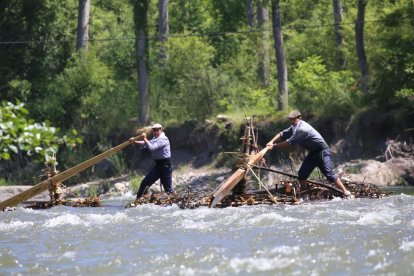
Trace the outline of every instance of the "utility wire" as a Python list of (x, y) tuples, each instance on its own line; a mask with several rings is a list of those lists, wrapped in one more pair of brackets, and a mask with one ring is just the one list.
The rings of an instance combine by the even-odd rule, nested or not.
[[(197, 37), (206, 37), (221, 36), (232, 35), (245, 34), (256, 33), (271, 32), (273, 29), (251, 29), (251, 30), (228, 32), (217, 32), (205, 33), (183, 34), (171, 34), (166, 37), (169, 38), (174, 38)], [(21, 44), (60, 44), (73, 42), (77, 42), (77, 40), (69, 39), (63, 39), (61, 40), (32, 40), (10, 41), (0, 41), (0, 45)], [(282, 28), (283, 29), (288, 29), (301, 30), (315, 28), (322, 28), (336, 26), (349, 25), (353, 25), (357, 22), (345, 22), (338, 24), (331, 24), (309, 25), (293, 25)], [(89, 38), (88, 41), (93, 42), (123, 41), (131, 40), (135, 40), (138, 38), (154, 39), (157, 40), (165, 36), (155, 35), (156, 36), (132, 37), (105, 38)], [(379, 19), (377, 20), (371, 20), (361, 21), (364, 23), (376, 23), (386, 21), (385, 19)], [(400, 18), (399, 22), (404, 21), (413, 21), (413, 18)]]

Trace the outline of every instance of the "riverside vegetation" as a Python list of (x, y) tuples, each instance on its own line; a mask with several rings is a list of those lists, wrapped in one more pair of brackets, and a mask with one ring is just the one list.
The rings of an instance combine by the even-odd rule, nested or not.
[[(0, 7), (0, 90), (0, 184), (32, 185), (36, 183), (45, 163), (55, 154), (59, 171), (63, 171), (135, 135), (135, 130), (153, 122), (162, 122), (172, 139), (176, 167), (188, 164), (197, 168), (207, 164), (231, 167), (231, 161), (219, 152), (233, 151), (239, 146), (240, 126), (245, 116), (254, 117), (260, 128), (259, 144), (269, 138), (271, 133), (287, 125), (282, 119), (289, 109), (297, 108), (319, 129), (336, 150), (336, 164), (357, 159), (372, 159), (384, 153), (389, 139), (410, 145), (414, 131), (414, 81), (412, 52), (414, 5), (410, 0), (384, 1), (300, 1), (254, 1), (180, 0), (169, 3), (166, 10), (161, 9), (163, 1), (53, 1), (16, 1), (8, 1)], [(68, 181), (68, 186), (96, 179), (135, 173), (139, 176), (148, 163), (137, 149), (131, 147)], [(271, 164), (292, 167), (302, 154), (280, 151), (267, 156)], [(86, 4), (91, 5), (88, 23), (83, 29), (87, 37), (76, 36), (79, 12)], [(412, 172), (402, 170), (400, 184), (411, 183)], [(272, 26), (279, 21), (283, 45), (276, 37)], [(285, 71), (278, 70), (282, 49), (285, 55)], [(286, 91), (281, 91), (283, 71), (287, 73)], [(225, 123), (215, 118), (223, 113), (231, 120)], [(140, 71), (141, 60), (146, 61), (146, 72)], [(141, 53), (137, 41), (145, 42), (145, 49)], [(168, 26), (167, 32), (153, 26)], [(146, 82), (148, 87), (147, 94), (141, 88)], [(163, 17), (165, 10), (171, 15)]]

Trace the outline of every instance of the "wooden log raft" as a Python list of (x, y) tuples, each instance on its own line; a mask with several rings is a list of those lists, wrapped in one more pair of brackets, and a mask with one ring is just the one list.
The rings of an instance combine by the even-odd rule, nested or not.
[(0, 203), (0, 210), (4, 210), (8, 207), (13, 207), (31, 198), (44, 191), (48, 190), (50, 185), (64, 181), (86, 169), (99, 162), (111, 155), (121, 150), (127, 146), (131, 144), (142, 136), (137, 136), (133, 140), (129, 140), (100, 154), (73, 167), (65, 171), (39, 183), (35, 185), (31, 188)]

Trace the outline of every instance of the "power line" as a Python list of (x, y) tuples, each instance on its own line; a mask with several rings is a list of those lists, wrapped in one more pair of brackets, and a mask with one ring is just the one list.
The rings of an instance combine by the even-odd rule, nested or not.
[[(251, 29), (251, 30), (228, 32), (215, 32), (205, 33), (183, 34), (176, 34), (168, 35), (168, 38), (200, 37), (224, 36), (255, 33), (270, 32), (273, 30), (271, 29)], [(11, 41), (0, 41), (0, 45), (27, 44), (61, 44), (66, 43), (77, 42), (77, 40), (69, 39), (63, 39), (61, 40), (33, 40)], [(321, 28), (337, 26), (353, 25), (357, 22), (345, 22), (338, 24), (331, 24), (309, 25), (295, 25), (287, 26), (281, 29), (288, 29), (301, 30), (315, 28)], [(93, 42), (121, 41), (134, 40), (141, 38), (149, 39), (158, 40), (164, 36), (155, 35), (154, 36), (134, 37), (103, 38), (89, 38), (88, 41)], [(375, 23), (387, 21), (384, 19), (379, 19), (377, 20), (366, 20), (362, 23)], [(400, 18), (399, 22), (404, 21), (411, 21), (414, 19), (408, 18)]]

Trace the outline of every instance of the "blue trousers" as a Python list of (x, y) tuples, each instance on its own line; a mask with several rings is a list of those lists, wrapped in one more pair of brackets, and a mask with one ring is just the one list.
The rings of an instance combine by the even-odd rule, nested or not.
[(147, 189), (159, 179), (164, 188), (166, 192), (170, 193), (174, 192), (172, 185), (172, 167), (170, 159), (164, 159), (160, 160), (155, 160), (155, 165), (147, 174), (141, 182), (140, 187), (137, 193), (137, 199), (141, 197)]
[(317, 166), (321, 171), (327, 178), (330, 182), (335, 182), (338, 177), (335, 173), (333, 169), (333, 164), (331, 158), (331, 152), (328, 148), (323, 150), (317, 150), (309, 152), (309, 153), (304, 160), (299, 170), (298, 174), (299, 180), (307, 180), (310, 175)]

